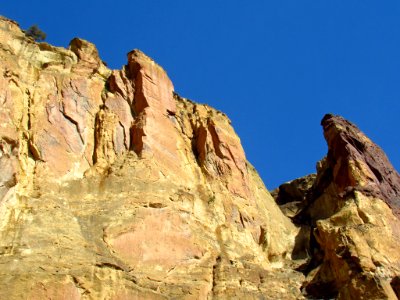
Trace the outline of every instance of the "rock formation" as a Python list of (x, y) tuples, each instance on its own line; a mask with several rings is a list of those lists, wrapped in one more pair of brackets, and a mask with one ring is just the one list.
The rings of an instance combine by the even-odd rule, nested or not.
[(81, 39), (74, 38), (67, 49), (34, 42), (11, 20), (0, 18), (0, 299), (304, 299), (311, 297), (394, 299), (399, 291), (399, 206), (400, 179), (383, 152), (350, 123), (339, 117), (327, 115), (322, 121), (329, 148), (328, 156), (319, 163), (316, 175), (287, 184), (276, 191), (277, 203), (266, 188), (255, 170), (246, 159), (243, 148), (226, 115), (208, 106), (194, 103), (177, 95), (167, 73), (149, 57), (137, 50), (128, 53), (127, 64), (120, 70), (111, 70), (102, 62), (94, 45)]
[(328, 155), (317, 164), (317, 175), (310, 176), (282, 185), (275, 193), (275, 197), (282, 210), (298, 225), (312, 230), (310, 245), (311, 261), (304, 267), (307, 278), (304, 284), (305, 292), (318, 298), (359, 299), (396, 299), (400, 291), (398, 286), (400, 270), (400, 223), (399, 216), (400, 194), (400, 176), (390, 163), (383, 151), (363, 134), (355, 125), (338, 116), (326, 115), (322, 121), (324, 135), (328, 145)]

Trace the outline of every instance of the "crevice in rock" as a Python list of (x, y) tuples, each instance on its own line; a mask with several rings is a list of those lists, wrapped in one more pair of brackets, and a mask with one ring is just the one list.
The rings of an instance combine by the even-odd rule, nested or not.
[(76, 127), (76, 131), (78, 134), (80, 138), (82, 145), (86, 144), (85, 143), (84, 138), (81, 132), (79, 123), (66, 113), (65, 110), (64, 104), (63, 102), (62, 109), (59, 110), (62, 114), (64, 118), (74, 125)]
[[(245, 229), (246, 227), (244, 221), (244, 219), (241, 212), (239, 210), (239, 216), (240, 222), (243, 228)], [(260, 237), (261, 239), (261, 235), (260, 233)]]
[(28, 142), (28, 156), (34, 160), (37, 161), (43, 161), (41, 154), (39, 150), (36, 146), (32, 140), (33, 139), (30, 139), (26, 142)]
[(32, 138), (32, 113), (31, 109), (32, 101), (30, 93), (28, 89), (26, 92), (28, 99), (27, 104), (27, 133), (25, 134), (27, 146), (27, 156), (31, 158), (35, 161), (43, 161), (42, 156), (39, 150), (36, 146)]
[(260, 226), (260, 234), (258, 242), (259, 245), (262, 246), (263, 249), (266, 249), (268, 245), (266, 244), (267, 242), (267, 233), (266, 229), (262, 226)]
[(140, 117), (136, 119), (132, 127), (131, 128), (131, 142), (130, 149), (134, 151), (138, 156), (140, 156), (143, 150), (144, 146), (143, 137), (146, 136), (144, 129), (143, 121), (140, 119), (144, 116), (140, 116)]
[(221, 256), (217, 256), (214, 264), (212, 268), (212, 288), (211, 290), (212, 294), (215, 294), (216, 290), (216, 287), (218, 283), (218, 276), (221, 260)]
[(119, 120), (118, 124), (122, 130), (123, 136), (124, 145), (126, 150), (129, 150), (130, 148), (130, 143), (131, 145), (130, 139), (128, 144), (127, 140), (128, 142), (127, 135), (127, 134), (124, 126), (120, 120)]
[(156, 202), (151, 202), (153, 203), (149, 203), (148, 206), (148, 207), (153, 208), (159, 209), (167, 207), (165, 204)]
[(223, 159), (227, 158), (222, 152), (220, 148), (221, 146), (221, 142), (220, 140), (214, 124), (213, 123), (210, 119), (207, 119), (208, 128), (208, 132), (209, 132), (212, 139), (214, 149), (216, 154), (219, 158)]
[(95, 264), (96, 267), (103, 268), (107, 268), (112, 269), (118, 271), (125, 271), (123, 272), (128, 271), (119, 266), (115, 264), (106, 262), (101, 262), (103, 263), (99, 263)]
[(26, 93), (28, 99), (27, 104), (27, 128), (28, 132), (30, 132), (32, 124), (31, 123), (32, 116), (31, 113), (31, 103), (32, 101), (30, 92), (27, 88)]
[(348, 137), (348, 141), (347, 142), (353, 146), (361, 155), (364, 153), (365, 149), (366, 148), (364, 144), (356, 138), (354, 137)]
[[(94, 144), (92, 158), (93, 164), (96, 164), (98, 160), (98, 152), (97, 152), (100, 145), (99, 144), (99, 132), (100, 128), (99, 111), (96, 115), (95, 117), (94, 130)], [(104, 106), (103, 106), (99, 109), (102, 110), (104, 109)]]
[(192, 145), (192, 149), (197, 161), (199, 165), (203, 169), (206, 158), (207, 152), (207, 129), (201, 124), (198, 128), (194, 129), (193, 134)]
[(72, 275), (71, 278), (75, 286), (80, 290), (80, 294), (84, 296), (89, 295), (90, 295), (90, 290), (86, 288), (82, 282), (78, 279), (78, 277)]
[(400, 299), (400, 275), (396, 276), (392, 279), (390, 285), (391, 283), (391, 286), (397, 297), (398, 298)]
[(380, 184), (381, 183), (382, 183), (384, 179), (384, 178), (379, 170), (373, 166), (371, 164), (367, 162), (368, 166), (378, 180)]

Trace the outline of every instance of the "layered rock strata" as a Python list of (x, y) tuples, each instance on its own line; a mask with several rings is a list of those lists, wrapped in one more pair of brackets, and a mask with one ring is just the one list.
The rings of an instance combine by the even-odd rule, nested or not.
[(3, 18), (0, 22), (0, 154), (0, 265), (0, 299), (147, 299), (182, 298), (188, 299), (239, 298), (279, 297), (298, 298), (303, 275), (287, 267), (299, 229), (283, 215), (253, 168), (247, 161), (239, 139), (224, 114), (206, 105), (196, 104), (175, 94), (173, 86), (165, 71), (142, 52), (135, 50), (129, 53), (127, 65), (121, 70), (109, 70), (101, 60), (94, 45), (81, 39), (73, 39), (68, 49), (54, 47), (45, 43), (36, 43), (25, 36), (16, 23)]

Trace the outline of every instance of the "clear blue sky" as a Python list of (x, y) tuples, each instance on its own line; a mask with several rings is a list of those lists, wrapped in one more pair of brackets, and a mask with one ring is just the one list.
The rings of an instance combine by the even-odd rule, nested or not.
[(112, 68), (120, 68), (126, 61), (126, 53), (135, 48), (141, 49), (166, 69), (180, 95), (215, 107), (227, 113), (242, 140), (249, 161), (253, 163), (270, 189), (283, 182), (314, 172), (316, 162), (326, 154), (326, 146), (319, 123), (325, 113), (339, 114), (355, 123), (373, 140), (384, 149), (398, 171), (400, 167), (400, 1), (338, 0), (221, 1), (217, 0), (190, 1), (186, 0), (163, 1), (145, 0), (104, 1), (98, 0), (66, 1), (1, 1), (0, 14), (18, 21), (23, 29), (35, 23), (48, 35), (47, 42), (65, 47), (73, 37), (77, 36), (95, 43), (103, 60)]

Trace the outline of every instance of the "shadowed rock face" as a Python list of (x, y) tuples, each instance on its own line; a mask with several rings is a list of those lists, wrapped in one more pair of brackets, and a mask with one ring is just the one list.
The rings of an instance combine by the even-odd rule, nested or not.
[(332, 180), (336, 185), (338, 193), (342, 195), (352, 191), (359, 191), (368, 196), (380, 198), (386, 202), (396, 216), (400, 218), (400, 175), (392, 166), (382, 149), (370, 140), (353, 124), (341, 117), (327, 114), (323, 119), (321, 123), (328, 146), (327, 164), (329, 165), (332, 173)]

